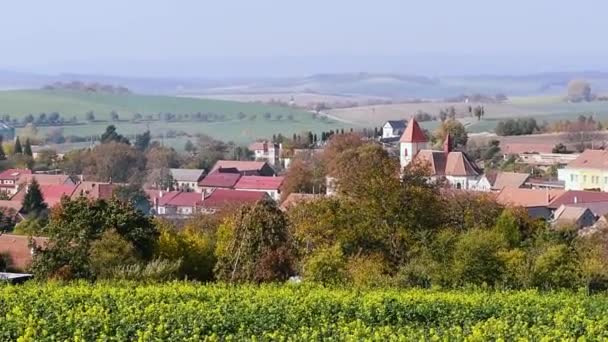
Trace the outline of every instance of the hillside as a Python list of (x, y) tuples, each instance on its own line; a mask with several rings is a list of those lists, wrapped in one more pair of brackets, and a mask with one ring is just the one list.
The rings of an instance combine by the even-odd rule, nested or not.
[[(275, 133), (292, 134), (306, 130), (319, 131), (348, 127), (336, 121), (315, 119), (311, 113), (291, 108), (252, 103), (243, 103), (231, 101), (128, 94), (123, 95), (67, 91), (27, 90), (0, 92), (0, 115), (10, 115), (11, 120), (17, 119), (20, 123), (29, 113), (38, 118), (40, 113), (58, 112), (66, 120), (76, 116), (79, 125), (63, 127), (64, 135), (76, 135), (83, 136), (100, 134), (109, 123), (115, 124), (124, 134), (134, 134), (143, 131), (149, 127), (153, 134), (161, 134), (169, 132), (184, 132), (188, 134), (204, 133), (220, 139), (245, 143), (260, 137), (268, 137)], [(208, 120), (194, 119), (197, 114), (212, 115), (214, 119)], [(86, 115), (90, 111), (94, 112), (95, 121), (87, 122)], [(113, 111), (118, 114), (119, 119), (113, 122), (109, 120)], [(39, 127), (40, 135), (44, 135), (50, 127)], [(174, 117), (170, 120), (164, 119), (166, 113), (171, 113)], [(136, 122), (132, 119), (139, 113), (142, 119)], [(159, 113), (163, 119), (159, 121)]]

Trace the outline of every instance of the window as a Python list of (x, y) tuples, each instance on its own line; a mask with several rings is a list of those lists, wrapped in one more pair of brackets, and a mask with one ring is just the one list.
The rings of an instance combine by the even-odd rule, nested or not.
[(575, 176), (576, 175), (572, 174), (570, 176), (570, 181), (573, 182), (574, 182)]
[(583, 175), (583, 182), (586, 183), (587, 181), (587, 176), (585, 175)]

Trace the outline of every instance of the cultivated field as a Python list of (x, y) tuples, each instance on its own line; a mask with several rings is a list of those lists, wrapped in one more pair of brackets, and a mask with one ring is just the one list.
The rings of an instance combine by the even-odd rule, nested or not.
[[(8, 91), (0, 92), (0, 115), (10, 115), (11, 119), (21, 120), (30, 113), (36, 117), (41, 113), (58, 112), (65, 120), (76, 116), (82, 125), (62, 127), (64, 135), (88, 136), (101, 134), (107, 125), (112, 124), (116, 125), (121, 133), (129, 135), (140, 133), (149, 128), (153, 134), (163, 134), (173, 132), (184, 132), (191, 135), (203, 133), (222, 140), (230, 140), (241, 143), (247, 143), (257, 138), (271, 136), (278, 133), (288, 135), (310, 130), (316, 132), (350, 127), (350, 125), (332, 120), (315, 119), (311, 113), (301, 110), (286, 107), (228, 101), (171, 97), (167, 96), (117, 95), (68, 91), (28, 90), (30, 91)], [(195, 113), (212, 113), (223, 116), (222, 120), (211, 122), (196, 121), (187, 119)], [(157, 120), (159, 113), (171, 113), (183, 118), (175, 122), (166, 122)], [(145, 117), (149, 115), (155, 117), (153, 121), (132, 122), (136, 112)], [(93, 110), (96, 122), (86, 122), (86, 114)], [(113, 110), (119, 114), (119, 121), (110, 122), (110, 114)], [(44, 136), (47, 131), (54, 127), (39, 127), (39, 135)]]
[(163, 340), (180, 341), (318, 341), (322, 340), (343, 341), (507, 341), (515, 340), (538, 341), (592, 341), (608, 339), (608, 298), (604, 295), (587, 296), (581, 293), (561, 293), (466, 291), (332, 289), (302, 285), (249, 286), (203, 285), (176, 282), (168, 284), (144, 285), (125, 283), (91, 285), (86, 283), (67, 285), (33, 283), (20, 286), (0, 286), (0, 315), (3, 319), (0, 325), (0, 337), (7, 341), (159, 341)]
[(289, 91), (282, 93), (274, 93), (232, 94), (202, 94), (198, 95), (194, 94), (184, 95), (180, 95), (180, 97), (210, 99), (243, 102), (260, 102), (265, 103), (273, 101), (279, 101), (285, 103), (292, 101), (297, 106), (302, 107), (317, 103), (347, 103), (349, 102), (364, 103), (371, 100), (386, 100), (387, 98), (367, 96), (355, 96), (322, 94), (299, 92), (290, 93)]
[[(561, 120), (572, 120), (581, 114), (593, 114), (595, 118), (601, 121), (608, 120), (608, 102), (572, 103), (564, 102), (560, 96), (542, 96), (538, 97), (515, 97), (504, 103), (490, 104), (480, 104), (485, 107), (486, 115), (483, 121), (479, 121), (471, 117), (462, 118), (470, 132), (476, 132), (493, 131), (498, 121), (508, 118), (527, 117), (535, 117), (539, 123), (544, 121), (551, 122)], [(420, 110), (436, 116), (441, 109), (453, 106), (461, 114), (468, 115), (468, 106), (481, 105), (473, 102), (468, 104), (462, 103), (431, 102), (429, 103), (411, 103), (360, 107), (332, 110), (328, 112), (339, 118), (351, 120), (356, 123), (361, 123), (365, 122), (371, 125), (379, 125), (389, 119), (405, 119), (409, 118)], [(425, 123), (425, 127), (435, 127), (438, 123)]]

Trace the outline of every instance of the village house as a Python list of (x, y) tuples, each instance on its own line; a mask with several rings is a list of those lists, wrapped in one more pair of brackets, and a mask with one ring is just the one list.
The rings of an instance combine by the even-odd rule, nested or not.
[[(42, 184), (39, 186), (43, 197), (44, 202), (46, 203), (49, 208), (51, 208), (58, 204), (64, 196), (71, 198), (73, 194), (76, 189), (76, 186), (72, 184)], [(27, 192), (29, 187), (26, 185), (21, 188), (12, 198), (11, 196), (11, 201), (15, 201), (21, 203)]]
[(551, 224), (557, 228), (563, 227), (579, 229), (593, 226), (597, 221), (599, 217), (594, 214), (589, 208), (580, 206), (561, 205), (555, 212)]
[(26, 174), (30, 174), (33, 172), (28, 169), (9, 169), (0, 173), (0, 191), (10, 196), (14, 195), (18, 191), (19, 187), (19, 180), (22, 175)]
[(190, 191), (201, 192), (198, 186), (199, 181), (205, 176), (205, 171), (201, 169), (183, 169), (171, 168), (169, 170), (173, 179), (175, 186), (179, 190), (186, 191)]
[(277, 144), (267, 141), (262, 141), (258, 142), (255, 142), (249, 145), (248, 149), (254, 153), (254, 157), (256, 161), (264, 161), (268, 162), (271, 166), (277, 166), (279, 165), (282, 147), (281, 144)]
[(80, 197), (85, 197), (92, 200), (108, 200), (112, 198), (114, 189), (117, 187), (117, 184), (111, 183), (98, 182), (88, 181), (82, 181), (77, 184), (71, 196), (72, 199), (76, 199)]
[(382, 139), (385, 140), (396, 139), (400, 137), (404, 132), (407, 125), (406, 120), (389, 120), (383, 125), (382, 130)]
[(487, 177), (492, 186), (491, 189), (497, 191), (501, 190), (506, 187), (522, 188), (526, 187), (527, 182), (530, 178), (530, 174), (526, 173), (506, 172), (499, 172), (492, 175), (487, 175)]
[(283, 184), (284, 177), (273, 177), (251, 176), (242, 176), (238, 181), (234, 187), (236, 190), (247, 191), (253, 191), (264, 192), (268, 194), (270, 198), (276, 201), (280, 201), (281, 193), (281, 188)]
[(213, 172), (202, 179), (198, 184), (198, 188), (204, 193), (208, 194), (217, 189), (233, 189), (241, 177), (242, 177), (240, 173), (218, 172)]
[(199, 213), (212, 214), (228, 206), (235, 206), (255, 203), (269, 198), (265, 192), (257, 192), (243, 191), (224, 189), (216, 189), (209, 193), (202, 193), (179, 191), (172, 191), (168, 192), (158, 191), (146, 191), (153, 202), (153, 209), (156, 214), (162, 216), (185, 217), (194, 215)]
[(77, 183), (69, 175), (59, 174), (24, 174), (19, 177), (18, 186), (23, 186), (31, 183), (34, 179), (41, 185), (74, 185)]
[(551, 203), (565, 192), (558, 190), (540, 190), (510, 187), (505, 187), (497, 194), (496, 201), (501, 204), (508, 207), (521, 207), (526, 209), (529, 216), (533, 218), (541, 218), (546, 220), (550, 220), (553, 214), (553, 210), (551, 207)]
[(457, 151), (453, 151), (453, 142), (451, 136), (448, 135), (443, 145), (443, 150), (432, 150), (428, 149), (428, 142), (426, 137), (416, 120), (412, 118), (400, 139), (400, 163), (402, 170), (413, 161), (420, 162), (430, 167), (432, 181), (433, 180), (445, 179), (452, 188), (458, 189), (480, 191), (490, 191), (491, 185), (479, 167), (472, 161), (468, 157), (464, 152)]
[(608, 191), (608, 151), (600, 150), (593, 150), (589, 149), (580, 154), (577, 158), (569, 163), (563, 168), (558, 170), (558, 179), (564, 182), (566, 190), (591, 190)]
[(223, 160), (218, 160), (215, 164), (209, 173), (219, 172), (228, 173), (238, 173), (244, 176), (275, 176), (276, 174), (275, 170), (265, 161), (245, 161)]

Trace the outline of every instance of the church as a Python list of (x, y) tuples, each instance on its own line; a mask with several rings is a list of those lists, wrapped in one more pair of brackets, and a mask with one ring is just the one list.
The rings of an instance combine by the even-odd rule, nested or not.
[(443, 150), (433, 150), (428, 148), (428, 140), (416, 120), (413, 117), (408, 124), (406, 129), (400, 139), (400, 164), (402, 169), (414, 161), (426, 164), (430, 169), (432, 180), (446, 179), (447, 184), (456, 189), (479, 191), (491, 191), (491, 184), (483, 174), (482, 170), (462, 152), (458, 151), (453, 151), (453, 141), (450, 135), (447, 136), (443, 145)]

